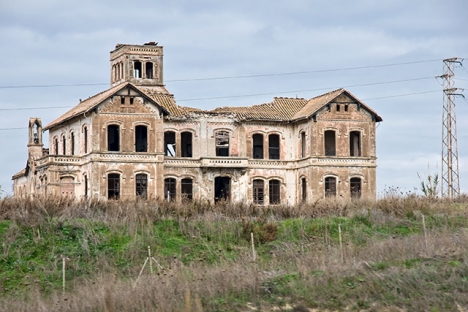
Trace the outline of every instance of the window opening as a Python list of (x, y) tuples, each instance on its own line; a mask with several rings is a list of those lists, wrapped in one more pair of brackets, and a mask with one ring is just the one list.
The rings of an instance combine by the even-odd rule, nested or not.
[(138, 152), (147, 152), (147, 127), (145, 126), (140, 125), (135, 127), (135, 151)]
[(135, 61), (134, 64), (134, 78), (141, 78), (141, 76), (142, 66), (140, 61)]
[(182, 200), (192, 200), (193, 198), (193, 180), (189, 178), (186, 178), (181, 180), (181, 186)]
[(306, 137), (305, 132), (301, 132), (301, 156), (303, 159), (306, 155)]
[(228, 177), (216, 177), (215, 180), (215, 203), (219, 202), (220, 201), (229, 201), (230, 197), (231, 187), (231, 179)]
[(84, 177), (84, 197), (86, 198), (88, 197), (87, 193), (88, 195), (88, 178), (86, 174)]
[(176, 180), (173, 178), (166, 178), (164, 181), (164, 197), (168, 202), (171, 201), (175, 201), (176, 197)]
[(256, 159), (263, 159), (264, 157), (264, 139), (262, 134), (255, 134), (252, 136), (253, 140), (253, 158)]
[(192, 133), (190, 132), (182, 132), (181, 135), (181, 157), (192, 157)]
[(216, 146), (216, 156), (229, 156), (229, 140), (230, 140), (229, 136), (229, 132), (225, 131), (218, 131), (215, 136)]
[(348, 112), (348, 108), (349, 106), (350, 105), (346, 104), (344, 106), (344, 111), (347, 112)]
[(153, 63), (151, 62), (146, 62), (146, 78), (149, 79), (153, 79)]
[(359, 178), (351, 178), (350, 181), (350, 193), (352, 198), (361, 198), (361, 179)]
[(324, 139), (325, 141), (325, 156), (336, 156), (336, 148), (335, 135), (335, 131), (332, 130), (329, 130), (325, 131)]
[(56, 138), (54, 138), (54, 145), (55, 155), (59, 155), (59, 148), (58, 139)]
[(269, 183), (269, 196), (270, 204), (274, 205), (276, 204), (280, 204), (280, 181), (278, 180), (270, 180)]
[(125, 105), (125, 97), (121, 96), (120, 101), (121, 99), (121, 105)]
[(341, 109), (340, 104), (337, 104), (336, 107), (336, 111), (339, 112), (340, 112), (340, 107)]
[(263, 205), (264, 203), (264, 181), (259, 179), (255, 180), (253, 180), (253, 202), (254, 204)]
[(302, 196), (302, 202), (306, 202), (307, 198), (307, 186), (306, 179), (304, 178), (301, 179)]
[(143, 199), (147, 199), (148, 181), (147, 174), (137, 174), (135, 178), (136, 188), (136, 196), (137, 196)]
[(134, 104), (134, 97), (130, 97), (129, 100), (129, 104), (132, 105)]
[(269, 137), (269, 159), (280, 159), (280, 143), (279, 135), (275, 134), (270, 134)]
[(84, 127), (84, 153), (87, 153), (88, 137), (88, 131), (87, 127)]
[(350, 137), (350, 156), (359, 157), (361, 156), (360, 132), (358, 131), (351, 131), (350, 134), (349, 139)]
[(111, 173), (112, 174), (108, 174), (108, 199), (119, 199), (120, 195), (120, 176), (119, 174)]
[(75, 137), (74, 133), (71, 133), (71, 145), (70, 149), (71, 155), (74, 155), (75, 153)]
[(109, 125), (108, 128), (108, 151), (120, 151), (120, 145), (119, 126), (117, 125)]
[(325, 196), (328, 197), (335, 197), (336, 195), (336, 178), (334, 177), (326, 177), (325, 180)]
[(164, 133), (164, 139), (165, 151), (165, 155), (171, 157), (175, 157), (176, 155), (176, 136), (175, 132), (169, 131), (168, 131)]
[(62, 155), (66, 155), (66, 139), (64, 135), (62, 138), (62, 144), (63, 142), (62, 147)]

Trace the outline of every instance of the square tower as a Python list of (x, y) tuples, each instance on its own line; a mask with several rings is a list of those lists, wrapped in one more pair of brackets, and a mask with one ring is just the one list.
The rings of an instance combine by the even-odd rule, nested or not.
[(111, 78), (111, 85), (112, 87), (124, 82), (130, 82), (135, 85), (142, 86), (163, 86), (163, 47), (154, 42), (150, 42), (142, 45), (117, 44), (114, 50), (110, 52)]

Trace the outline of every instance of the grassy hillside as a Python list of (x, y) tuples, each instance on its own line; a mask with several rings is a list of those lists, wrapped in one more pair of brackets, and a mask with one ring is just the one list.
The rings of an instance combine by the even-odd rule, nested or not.
[[(312, 205), (261, 208), (241, 205), (211, 205), (199, 203), (180, 205), (157, 202), (103, 202), (80, 203), (56, 199), (30, 201), (7, 198), (0, 201), (0, 311), (270, 311), (276, 309), (286, 311), (332, 310), (405, 311), (465, 311), (468, 307), (468, 200), (464, 198), (454, 202), (424, 199), (416, 196), (393, 193), (376, 202), (319, 201)], [(152, 275), (148, 263), (139, 280), (135, 283), (148, 255), (148, 245), (153, 253)], [(62, 257), (66, 257), (65, 292), (62, 293)], [(251, 232), (254, 237), (254, 256), (251, 244)]]

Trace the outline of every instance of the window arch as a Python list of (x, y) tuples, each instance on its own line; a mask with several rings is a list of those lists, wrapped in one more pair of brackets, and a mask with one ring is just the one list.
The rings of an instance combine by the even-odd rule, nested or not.
[(252, 152), (253, 150), (253, 155), (252, 155), (254, 159), (263, 159), (264, 157), (264, 138), (263, 134), (258, 134), (258, 133), (252, 135), (252, 141), (253, 147)]
[(75, 155), (75, 136), (74, 132), (71, 132), (70, 135), (70, 153), (71, 155)]
[(135, 152), (147, 152), (148, 150), (148, 135), (147, 126), (141, 125), (139, 125), (135, 127)]
[(302, 158), (306, 157), (306, 136), (305, 131), (301, 131), (301, 156)]
[(59, 147), (58, 138), (56, 137), (54, 137), (53, 141), (54, 151), (55, 155), (59, 155)]
[(135, 177), (135, 184), (136, 196), (137, 196), (143, 199), (147, 199), (148, 195), (147, 193), (148, 191), (148, 175), (144, 173), (137, 173)]
[(325, 177), (325, 186), (324, 190), (326, 198), (327, 197), (336, 197), (337, 193), (337, 178), (333, 176), (327, 176), (329, 177)]
[(85, 155), (88, 151), (88, 128), (89, 127), (85, 126), (83, 128), (83, 148)]
[(271, 134), (268, 136), (269, 154), (269, 159), (280, 159), (280, 136), (277, 134)]
[(362, 153), (361, 152), (361, 132), (359, 131), (351, 131), (349, 135), (349, 136), (350, 156), (355, 157), (360, 157)]
[(108, 137), (107, 138), (108, 147), (108, 151), (120, 151), (120, 126), (115, 124), (110, 124), (112, 125), (108, 125), (107, 130)]
[(120, 174), (116, 173), (109, 173), (107, 177), (108, 183), (107, 191), (108, 195), (108, 199), (119, 199), (120, 197)]
[(264, 203), (264, 181), (261, 179), (254, 179), (253, 182), (253, 202), (254, 204), (263, 205)]
[(280, 192), (281, 190), (280, 185), (281, 187), (281, 183), (279, 180), (273, 179), (269, 181), (269, 203), (273, 205), (282, 203), (281, 202), (281, 196)]
[(325, 156), (336, 156), (336, 132), (333, 130), (326, 130), (324, 133), (324, 150)]
[(357, 177), (354, 177), (350, 179), (350, 194), (352, 198), (361, 198), (362, 190), (362, 182), (361, 178)]
[(301, 200), (303, 203), (307, 201), (307, 184), (306, 179), (307, 178), (303, 177), (301, 179)]

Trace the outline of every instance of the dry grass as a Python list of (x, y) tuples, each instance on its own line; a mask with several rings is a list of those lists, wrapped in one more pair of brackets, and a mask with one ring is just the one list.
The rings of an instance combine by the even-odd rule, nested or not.
[[(7, 198), (0, 201), (0, 219), (13, 221), (4, 235), (3, 254), (11, 253), (6, 245), (17, 240), (23, 227), (39, 229), (44, 232), (30, 239), (43, 240), (47, 224), (53, 222), (73, 225), (84, 232), (80, 250), (91, 250), (93, 245), (101, 243), (92, 225), (87, 226), (79, 220), (90, 220), (106, 226), (139, 237), (124, 253), (133, 264), (122, 272), (109, 254), (101, 253), (96, 272), (71, 279), (64, 295), (59, 288), (46, 292), (33, 283), (20, 293), (0, 295), (0, 311), (7, 311), (230, 311), (250, 311), (252, 306), (261, 311), (283, 310), (304, 311), (311, 309), (334, 311), (342, 310), (393, 311), (462, 311), (468, 308), (468, 245), (468, 200), (464, 198), (451, 202), (394, 194), (376, 202), (331, 200), (293, 207), (260, 207), (229, 204), (214, 206), (204, 203), (194, 203), (183, 205), (161, 202), (76, 202), (59, 199), (29, 201)], [(134, 289), (134, 283), (146, 255), (142, 246), (153, 244), (156, 234), (153, 224), (173, 219), (178, 225), (178, 234), (193, 240), (217, 261), (185, 261), (179, 257), (154, 253), (165, 269), (151, 276), (146, 270)], [(249, 243), (245, 239), (246, 224), (250, 226), (272, 224), (276, 227), (275, 237), (258, 246), (259, 260), (253, 264)], [(342, 263), (335, 225), (341, 222), (343, 229), (344, 259)], [(227, 245), (215, 251), (214, 236)], [(426, 237), (421, 226), (422, 213), (426, 216)], [(235, 248), (236, 256), (228, 256), (227, 250)], [(57, 261), (49, 270), (61, 270)], [(80, 264), (71, 262), (70, 265), (79, 270)]]

